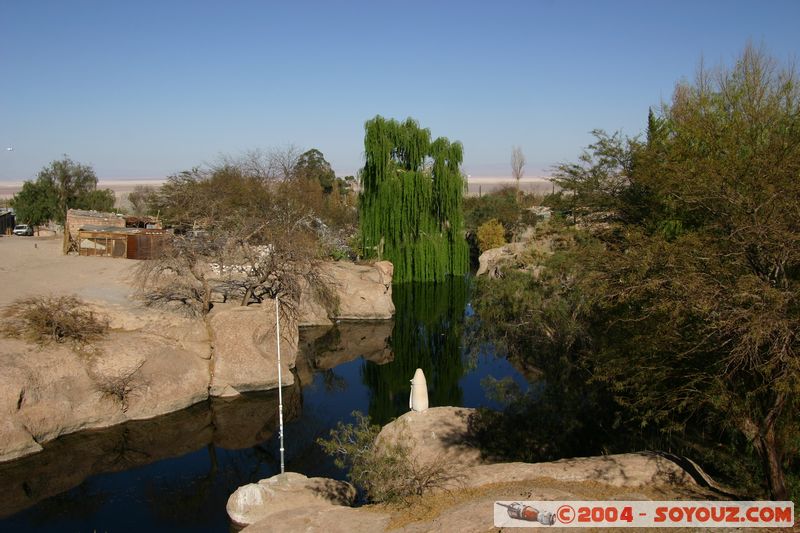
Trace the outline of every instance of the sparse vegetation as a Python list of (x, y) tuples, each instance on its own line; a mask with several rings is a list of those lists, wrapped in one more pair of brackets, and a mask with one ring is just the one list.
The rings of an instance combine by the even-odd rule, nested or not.
[(355, 221), (355, 209), (336, 191), (325, 196), (318, 180), (291, 176), (283, 179), (267, 174), (270, 164), (259, 165), (257, 155), (241, 161), (227, 159), (224, 164), (210, 170), (195, 169), (171, 177), (158, 194), (158, 207), (165, 221), (175, 227), (175, 236), (164, 248), (160, 259), (140, 263), (137, 275), (141, 296), (148, 305), (177, 306), (195, 315), (203, 315), (209, 312), (214, 302), (237, 300), (244, 305), (281, 295), (285, 310), (290, 311), (306, 287), (317, 295), (330, 309), (336, 305), (329, 286), (319, 268), (319, 264), (352, 230), (346, 222), (348, 215)]
[(123, 412), (127, 411), (129, 404), (130, 396), (136, 387), (134, 383), (141, 368), (145, 362), (143, 359), (139, 364), (119, 375), (114, 375), (94, 376), (95, 384), (98, 390), (105, 395), (117, 401), (121, 405)]
[(3, 322), (0, 331), (7, 337), (20, 338), (43, 345), (51, 343), (72, 343), (77, 346), (87, 345), (102, 338), (108, 330), (108, 319), (90, 309), (86, 303), (74, 296), (38, 296), (17, 300), (2, 311)]
[(318, 439), (318, 443), (324, 451), (335, 458), (335, 464), (340, 468), (347, 468), (349, 478), (365, 495), (370, 502), (398, 503), (407, 501), (411, 497), (422, 495), (436, 488), (442, 487), (445, 482), (455, 477), (446, 464), (436, 460), (429, 464), (421, 464), (413, 457), (409, 446), (401, 438), (396, 442), (375, 442), (382, 427), (371, 423), (368, 417), (357, 411), (352, 414), (357, 419), (355, 424), (338, 423), (336, 428), (331, 430), (329, 439)]

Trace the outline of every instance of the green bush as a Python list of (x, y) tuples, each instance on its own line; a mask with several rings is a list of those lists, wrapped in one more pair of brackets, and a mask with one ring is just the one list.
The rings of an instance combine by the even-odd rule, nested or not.
[(505, 231), (503, 225), (495, 219), (490, 219), (490, 220), (479, 226), (477, 232), (478, 245), (481, 253), (489, 249), (500, 247), (506, 244), (505, 237)]
[(319, 438), (317, 442), (327, 454), (333, 456), (337, 467), (348, 469), (348, 479), (361, 490), (369, 501), (377, 503), (395, 503), (407, 501), (410, 497), (419, 496), (455, 477), (446, 463), (435, 461), (426, 465), (421, 464), (412, 457), (406, 438), (401, 438), (394, 442), (376, 442), (377, 437), (381, 429), (378, 425), (371, 424), (369, 417), (355, 410), (352, 414), (357, 419), (355, 424), (338, 423), (336, 428), (331, 430), (329, 439)]

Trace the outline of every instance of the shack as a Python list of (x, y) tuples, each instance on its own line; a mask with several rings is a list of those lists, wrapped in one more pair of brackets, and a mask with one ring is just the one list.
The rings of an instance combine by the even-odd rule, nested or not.
[(160, 254), (169, 235), (164, 229), (149, 228), (128, 228), (113, 226), (85, 226), (77, 231), (77, 249), (80, 256), (98, 256), (133, 259), (154, 259)]
[(113, 257), (125, 257), (135, 259), (148, 259), (154, 257), (160, 252), (165, 232), (159, 219), (151, 217), (125, 216), (120, 214), (87, 210), (69, 209), (66, 216), (64, 243), (64, 254), (75, 251), (82, 255), (95, 255)]
[(15, 225), (15, 215), (12, 210), (0, 209), (0, 235), (10, 235)]

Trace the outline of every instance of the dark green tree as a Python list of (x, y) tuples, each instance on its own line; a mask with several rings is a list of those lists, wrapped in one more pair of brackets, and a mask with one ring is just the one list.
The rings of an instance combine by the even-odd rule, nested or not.
[(91, 191), (84, 193), (76, 200), (76, 208), (106, 212), (113, 211), (116, 199), (114, 192), (110, 189), (96, 189)]
[(318, 149), (311, 149), (302, 154), (298, 159), (294, 168), (293, 175), (298, 178), (318, 181), (324, 193), (329, 194), (333, 192), (336, 180), (335, 173), (327, 160), (325, 160), (324, 155)]
[(595, 347), (599, 373), (616, 386), (619, 397), (646, 418), (680, 428), (695, 420), (741, 437), (762, 461), (767, 488), (774, 499), (788, 499), (785, 468), (797, 468), (800, 427), (798, 416), (800, 389), (800, 210), (800, 82), (792, 69), (782, 69), (761, 51), (748, 47), (733, 67), (710, 74), (702, 71), (695, 83), (680, 83), (658, 122), (667, 128), (631, 154), (635, 163), (631, 183), (648, 192), (652, 209), (641, 210), (641, 219), (629, 221), (607, 240), (606, 252), (597, 257), (586, 293), (599, 296), (595, 315), (608, 317), (601, 325), (605, 341)]
[(54, 218), (57, 210), (57, 193), (54, 187), (45, 182), (35, 181), (25, 181), (21, 191), (15, 195), (11, 202), (11, 206), (15, 209), (16, 215), (16, 219), (20, 222), (37, 227), (45, 223)]
[(360, 176), (362, 187), (359, 206), (363, 251), (366, 256), (390, 260), (395, 265), (394, 282), (399, 283), (411, 281), (439, 281), (450, 275), (462, 276), (468, 271), (468, 249), (464, 234), (462, 203), (465, 181), (460, 169), (464, 151), (460, 143), (441, 138), (432, 141), (430, 131), (419, 127), (417, 122), (409, 118), (403, 123), (378, 116), (365, 124), (365, 163)]
[(158, 214), (158, 190), (152, 186), (137, 185), (128, 195), (128, 202), (130, 203), (132, 213), (139, 216), (154, 215)]
[(51, 162), (49, 166), (43, 168), (39, 173), (37, 181), (41, 187), (54, 189), (56, 196), (56, 209), (52, 216), (58, 223), (63, 224), (65, 220), (67, 208), (91, 209), (95, 204), (108, 210), (113, 209), (113, 201), (109, 204), (109, 199), (113, 197), (113, 193), (108, 192), (95, 193), (98, 180), (93, 169), (89, 166), (74, 162), (65, 155), (63, 159)]

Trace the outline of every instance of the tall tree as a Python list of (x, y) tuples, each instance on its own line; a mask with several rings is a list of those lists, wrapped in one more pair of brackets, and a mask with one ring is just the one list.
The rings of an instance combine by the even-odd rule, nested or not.
[(298, 159), (293, 170), (293, 175), (298, 178), (317, 181), (325, 194), (329, 194), (333, 192), (336, 179), (335, 173), (330, 164), (319, 150), (315, 149), (311, 149), (303, 153)]
[(423, 281), (439, 281), (450, 275), (460, 276), (466, 274), (468, 266), (468, 250), (464, 234), (462, 201), (465, 183), (460, 168), (463, 156), (463, 149), (460, 143), (441, 138), (432, 141), (430, 131), (421, 127), (411, 118), (402, 123), (377, 116), (365, 124), (365, 163), (360, 176), (362, 184), (359, 209), (363, 249), (366, 255), (391, 260), (395, 267), (394, 282)]
[(98, 180), (91, 166), (73, 162), (66, 154), (63, 159), (51, 162), (49, 166), (43, 168), (39, 173), (37, 180), (42, 186), (48, 186), (54, 189), (57, 197), (56, 210), (53, 218), (62, 225), (65, 221), (67, 208), (86, 208), (82, 204), (84, 200), (91, 200), (90, 194), (96, 190)]
[(650, 209), (638, 209), (641, 218), (628, 220), (622, 230), (608, 237), (607, 250), (595, 263), (592, 284), (585, 293), (598, 295), (601, 309), (594, 314), (609, 318), (602, 326), (608, 341), (595, 348), (600, 370), (617, 388), (621, 398), (639, 410), (643, 417), (681, 425), (688, 420), (701, 420), (745, 438), (761, 459), (770, 496), (784, 500), (789, 496), (784, 470), (798, 451), (800, 378), (800, 209), (800, 82), (792, 69), (782, 69), (762, 52), (749, 46), (733, 67), (710, 73), (702, 71), (694, 84), (680, 83), (662, 117), (651, 117), (649, 142), (632, 153), (631, 186), (647, 191)]
[(39, 226), (54, 218), (57, 210), (57, 196), (55, 188), (44, 182), (34, 181), (25, 181), (20, 192), (15, 195), (11, 202), (11, 206), (15, 209), (16, 215), (16, 219), (31, 226)]
[(27, 181), (23, 186), (23, 190), (15, 198), (15, 208), (23, 213), (25, 217), (30, 217), (31, 224), (41, 224), (49, 220), (54, 220), (61, 224), (65, 222), (67, 208), (90, 209), (108, 211), (113, 209), (115, 201), (114, 193), (110, 189), (98, 190), (97, 185), (98, 180), (93, 169), (89, 166), (74, 162), (65, 155), (61, 160), (54, 161), (40, 171), (35, 182)]

